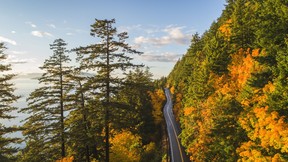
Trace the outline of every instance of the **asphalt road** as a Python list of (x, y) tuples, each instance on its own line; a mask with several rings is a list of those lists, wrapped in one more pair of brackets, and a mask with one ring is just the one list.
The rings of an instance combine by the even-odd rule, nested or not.
[(188, 162), (190, 161), (183, 148), (178, 137), (181, 131), (176, 121), (172, 111), (173, 104), (171, 98), (170, 90), (166, 88), (165, 91), (165, 93), (167, 100), (166, 104), (164, 108), (164, 117), (166, 122), (168, 135), (169, 139), (170, 146), (171, 162)]

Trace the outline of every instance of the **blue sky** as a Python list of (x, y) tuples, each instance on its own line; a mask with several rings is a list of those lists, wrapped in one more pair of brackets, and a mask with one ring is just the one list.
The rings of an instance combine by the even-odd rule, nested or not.
[[(48, 46), (56, 39), (60, 38), (64, 39), (68, 44), (69, 49), (90, 44), (97, 40), (89, 35), (91, 25), (95, 19), (108, 19), (115, 18), (118, 31), (127, 31), (130, 37), (128, 41), (131, 45), (144, 53), (144, 55), (135, 57), (135, 62), (140, 62), (150, 67), (155, 78), (168, 75), (175, 63), (186, 51), (189, 48), (191, 35), (196, 32), (202, 33), (209, 28), (211, 23), (218, 18), (224, 8), (225, 0), (183, 0), (179, 1), (171, 0), (106, 0), (48, 0), (1, 0), (0, 13), (0, 41), (4, 42), (8, 48), (6, 52), (9, 56), (7, 61), (13, 65), (13, 72), (20, 74), (35, 73), (40, 72), (39, 67), (52, 53)], [(73, 53), (70, 58), (74, 58)]]

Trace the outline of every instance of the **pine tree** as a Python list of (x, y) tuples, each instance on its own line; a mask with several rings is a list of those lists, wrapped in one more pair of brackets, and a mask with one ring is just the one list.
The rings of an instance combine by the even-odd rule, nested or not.
[(92, 29), (91, 30), (90, 35), (94, 37), (98, 37), (100, 39), (100, 43), (95, 44), (84, 47), (80, 47), (76, 49), (81, 68), (82, 69), (87, 70), (98, 71), (94, 76), (95, 77), (91, 77), (89, 82), (91, 83), (90, 87), (96, 88), (99, 92), (98, 91), (98, 95), (101, 101), (105, 108), (105, 117), (104, 121), (105, 129), (105, 161), (109, 162), (109, 150), (110, 144), (109, 144), (110, 118), (111, 109), (116, 108), (115, 106), (116, 104), (112, 102), (111, 97), (116, 94), (119, 89), (118, 85), (122, 83), (121, 79), (114, 73), (117, 71), (124, 71), (128, 68), (137, 66), (131, 63), (132, 58), (127, 54), (141, 54), (141, 53), (131, 48), (125, 41), (128, 37), (127, 33), (123, 32), (118, 34), (116, 28), (112, 26), (115, 22), (115, 19), (109, 20), (100, 20), (96, 19), (95, 23), (91, 25)]
[[(12, 115), (11, 116), (11, 112), (17, 110), (17, 108), (11, 105), (19, 99), (19, 96), (13, 95), (14, 91), (13, 84), (9, 82), (15, 75), (6, 73), (11, 69), (11, 65), (5, 63), (5, 60), (8, 56), (4, 54), (4, 50), (6, 49), (3, 43), (0, 43), (0, 74), (1, 72), (0, 79), (0, 120), (8, 120), (13, 119), (16, 117)], [(19, 130), (18, 128), (5, 126), (5, 125), (0, 123), (0, 161), (13, 161), (13, 154), (17, 152), (17, 148), (11, 146), (11, 144), (20, 142), (18, 138), (7, 137), (8, 134), (16, 131)]]
[[(24, 151), (24, 161), (34, 161), (30, 159), (36, 157), (41, 158), (45, 157), (44, 159), (48, 161), (59, 159), (65, 157), (66, 153), (65, 152), (65, 125), (64, 127), (65, 97), (69, 90), (69, 85), (67, 77), (70, 72), (70, 68), (66, 65), (70, 61), (69, 57), (65, 53), (67, 52), (66, 48), (66, 44), (64, 40), (60, 39), (56, 39), (50, 46), (50, 49), (53, 50), (53, 55), (49, 59), (45, 60), (44, 64), (41, 68), (44, 72), (42, 76), (39, 80), (39, 83), (43, 86), (33, 91), (27, 99), (28, 103), (28, 107), (20, 111), (32, 115), (25, 120), (23, 135), (27, 141), (27, 145)], [(25, 154), (27, 155), (36, 156), (34, 157), (25, 156)], [(41, 152), (38, 152), (40, 148)]]
[(76, 68), (73, 73), (70, 77), (70, 81), (72, 85), (72, 89), (73, 93), (69, 94), (67, 97), (69, 101), (69, 105), (68, 106), (70, 111), (67, 117), (65, 124), (67, 124), (68, 132), (67, 131), (68, 136), (67, 143), (69, 151), (67, 153), (72, 156), (73, 155), (76, 161), (83, 161), (90, 162), (93, 157), (95, 159), (101, 156), (98, 152), (97, 147), (100, 147), (96, 144), (103, 142), (98, 138), (101, 134), (103, 127), (99, 124), (98, 120), (101, 120), (101, 116), (99, 115), (98, 111), (102, 111), (103, 108), (99, 106), (99, 103), (94, 100), (94, 96), (93, 92), (89, 91), (86, 89), (91, 84), (87, 80), (87, 74), (80, 73), (80, 69)]
[[(119, 101), (128, 106), (124, 109), (120, 109), (116, 111), (114, 119), (116, 119), (115, 124), (117, 124), (117, 128), (121, 131), (121, 129), (126, 129), (130, 131), (135, 134), (140, 134), (145, 145), (152, 138), (155, 131), (152, 114), (152, 108), (151, 99), (148, 92), (153, 91), (152, 80), (152, 75), (147, 68), (145, 71), (137, 67), (135, 71), (130, 71), (125, 77), (124, 84), (119, 92), (115, 98), (115, 100)], [(125, 114), (125, 118), (119, 117)]]

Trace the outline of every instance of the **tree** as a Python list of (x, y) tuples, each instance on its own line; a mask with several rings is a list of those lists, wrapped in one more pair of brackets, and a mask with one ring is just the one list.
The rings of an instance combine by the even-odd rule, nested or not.
[(111, 139), (111, 143), (114, 145), (111, 148), (111, 161), (126, 162), (135, 162), (140, 161), (143, 146), (141, 141), (141, 137), (139, 135), (135, 135), (130, 132), (126, 130), (124, 130), (122, 131), (118, 133), (118, 131), (115, 136)]
[[(13, 95), (14, 91), (13, 84), (9, 82), (15, 75), (6, 73), (11, 69), (11, 65), (5, 63), (5, 60), (8, 56), (4, 54), (4, 50), (6, 49), (3, 43), (0, 43), (0, 74), (1, 72), (0, 79), (0, 120), (14, 119), (16, 117), (11, 114), (12, 111), (17, 110), (17, 108), (11, 105), (19, 99), (19, 96)], [(18, 128), (5, 126), (4, 124), (0, 124), (0, 161), (13, 161), (13, 154), (17, 152), (17, 148), (11, 146), (11, 144), (19, 142), (19, 138), (14, 138), (7, 136), (7, 135), (16, 131), (19, 130)]]
[[(148, 143), (154, 138), (155, 140), (155, 126), (153, 120), (152, 113), (153, 109), (150, 96), (149, 97), (149, 92), (154, 90), (153, 89), (152, 75), (149, 71), (149, 69), (144, 70), (140, 68), (136, 68), (134, 71), (130, 71), (125, 77), (124, 84), (119, 92), (115, 98), (115, 100), (119, 101), (128, 106), (123, 109), (116, 110), (115, 114), (113, 118), (116, 119), (114, 123), (115, 127), (120, 130), (125, 129), (138, 134), (142, 137), (144, 144)], [(125, 118), (121, 117), (125, 113)]]
[(112, 102), (111, 98), (116, 94), (119, 89), (118, 85), (123, 83), (122, 82), (118, 75), (113, 74), (117, 71), (122, 72), (128, 68), (138, 66), (131, 63), (132, 58), (127, 54), (141, 54), (141, 53), (131, 48), (125, 41), (128, 37), (128, 33), (124, 32), (117, 34), (116, 28), (112, 26), (115, 22), (115, 19), (109, 20), (100, 20), (96, 19), (95, 23), (91, 25), (91, 30), (90, 35), (94, 37), (98, 37), (100, 39), (100, 43), (94, 44), (84, 47), (80, 47), (76, 49), (76, 50), (80, 64), (80, 68), (86, 70), (92, 70), (98, 72), (92, 77), (91, 77), (89, 82), (92, 84), (89, 86), (95, 88), (97, 92), (102, 104), (105, 108), (105, 117), (104, 121), (105, 129), (105, 161), (108, 162), (109, 160), (109, 135), (110, 113), (112, 108), (116, 108), (119, 104)]
[[(64, 40), (60, 39), (56, 39), (50, 46), (50, 49), (53, 50), (53, 55), (49, 59), (45, 60), (44, 65), (40, 68), (45, 71), (40, 79), (39, 77), (39, 83), (43, 86), (33, 91), (27, 99), (28, 103), (28, 107), (20, 111), (32, 115), (25, 119), (23, 135), (25, 136), (26, 140), (28, 140), (26, 148), (24, 150), (24, 159), (28, 161), (32, 161), (30, 158), (25, 156), (25, 153), (40, 158), (46, 157), (45, 160), (49, 161), (59, 159), (65, 157), (66, 154), (65, 149), (65, 128), (64, 123), (65, 101), (65, 97), (69, 91), (69, 83), (67, 79), (70, 72), (70, 68), (66, 64), (70, 62), (70, 58), (66, 54), (66, 44)], [(38, 150), (41, 149), (41, 152)]]
[(90, 84), (87, 80), (87, 74), (80, 73), (80, 69), (76, 68), (73, 73), (70, 77), (70, 81), (72, 85), (72, 89), (70, 90), (74, 93), (69, 94), (67, 97), (69, 101), (69, 114), (67, 115), (65, 123), (68, 130), (67, 133), (67, 137), (68, 155), (73, 155), (76, 161), (83, 161), (90, 162), (92, 158), (97, 159), (102, 155), (98, 151), (99, 144), (104, 140), (100, 138), (103, 128), (101, 124), (99, 124), (102, 118), (98, 112), (103, 111), (103, 107), (99, 106), (98, 100), (95, 100), (93, 93), (91, 93), (86, 89)]

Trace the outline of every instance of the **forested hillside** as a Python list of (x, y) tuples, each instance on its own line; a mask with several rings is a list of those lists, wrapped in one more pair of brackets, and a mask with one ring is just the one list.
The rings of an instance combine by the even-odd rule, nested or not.
[(190, 47), (185, 55), (177, 63), (168, 77), (167, 83), (174, 95), (174, 111), (178, 116), (182, 129), (181, 140), (190, 156), (190, 160), (196, 161), (288, 161), (288, 113), (287, 109), (288, 103), (288, 54), (288, 29), (288, 0), (227, 0), (227, 5), (221, 16), (203, 35), (195, 34), (192, 38)]

